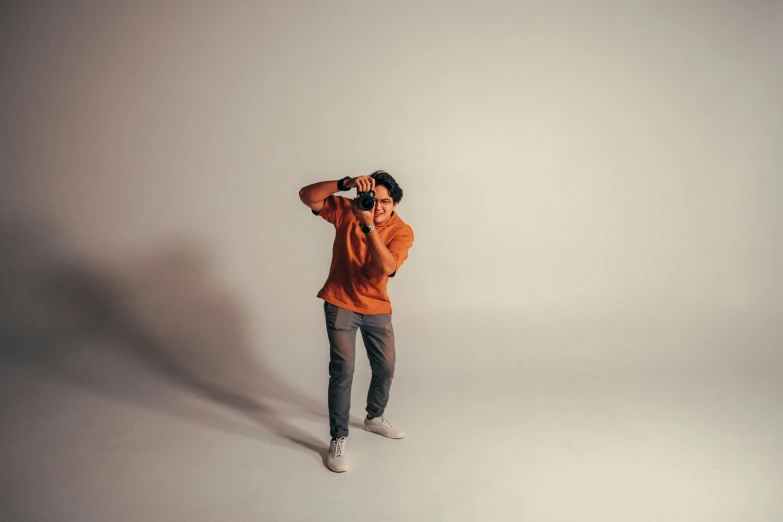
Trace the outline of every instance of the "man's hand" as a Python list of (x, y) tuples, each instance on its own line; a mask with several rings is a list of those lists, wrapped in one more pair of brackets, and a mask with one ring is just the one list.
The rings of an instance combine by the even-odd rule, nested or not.
[(367, 226), (373, 225), (374, 220), (374, 209), (367, 211), (363, 210), (358, 207), (358, 197), (352, 200), (352, 209), (359, 222)]
[(357, 188), (357, 192), (367, 192), (370, 190), (374, 190), (375, 184), (375, 179), (369, 176), (359, 176), (348, 180), (344, 184), (345, 188), (349, 189), (352, 188)]

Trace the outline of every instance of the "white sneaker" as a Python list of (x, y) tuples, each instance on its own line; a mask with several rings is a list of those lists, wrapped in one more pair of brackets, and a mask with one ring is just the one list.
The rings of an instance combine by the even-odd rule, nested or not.
[(405, 432), (394, 428), (390, 422), (383, 416), (367, 419), (365, 416), (364, 426), (367, 431), (374, 432), (389, 438), (396, 439), (400, 439), (405, 436)]
[(345, 472), (348, 468), (347, 457), (345, 448), (346, 442), (345, 436), (337, 439), (332, 439), (330, 445), (329, 453), (327, 457), (327, 465), (333, 472)]

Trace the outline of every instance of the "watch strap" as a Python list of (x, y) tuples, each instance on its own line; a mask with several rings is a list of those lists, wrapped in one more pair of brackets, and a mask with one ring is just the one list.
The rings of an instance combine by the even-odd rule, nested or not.
[(344, 187), (346, 186), (344, 185), (345, 181), (349, 180), (352, 178), (349, 176), (347, 176), (343, 178), (339, 180), (338, 179), (337, 186), (339, 191), (344, 191), (351, 190)]

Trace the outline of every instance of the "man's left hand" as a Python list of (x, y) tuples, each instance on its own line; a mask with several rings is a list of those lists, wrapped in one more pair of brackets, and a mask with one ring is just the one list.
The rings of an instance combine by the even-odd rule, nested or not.
[(371, 226), (374, 221), (374, 209), (367, 211), (363, 210), (358, 207), (358, 197), (352, 200), (352, 209), (359, 222), (367, 226)]

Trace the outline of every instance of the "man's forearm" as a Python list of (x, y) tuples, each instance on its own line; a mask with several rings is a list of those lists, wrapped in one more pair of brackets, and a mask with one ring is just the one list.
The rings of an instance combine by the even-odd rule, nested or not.
[(306, 205), (311, 206), (321, 202), (331, 195), (338, 192), (338, 180), (331, 180), (329, 181), (322, 181), (303, 187), (299, 192), (300, 200)]
[(368, 252), (370, 259), (376, 266), (382, 270), (385, 275), (389, 275), (396, 271), (396, 261), (393, 255), (383, 243), (376, 229), (370, 232), (371, 233), (366, 234), (368, 246)]

